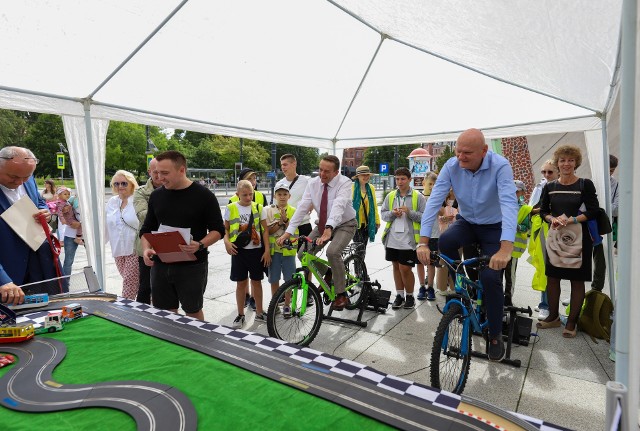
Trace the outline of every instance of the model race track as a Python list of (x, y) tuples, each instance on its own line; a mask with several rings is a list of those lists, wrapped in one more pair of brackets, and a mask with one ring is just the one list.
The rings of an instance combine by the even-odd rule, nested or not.
[[(469, 415), (469, 406), (473, 401), (382, 373), (360, 364), (306, 348), (302, 349), (268, 337), (192, 319), (131, 301), (121, 299), (114, 303), (75, 296), (66, 301), (81, 303), (85, 312), (131, 328), (135, 330), (205, 354), (271, 379), (338, 404), (400, 429), (421, 430), (495, 430), (497, 421), (491, 422), (476, 419), (481, 414)], [(0, 346), (0, 350), (17, 355), (20, 360), (0, 381), (0, 405), (10, 409), (35, 412), (63, 410), (99, 406), (119, 409), (133, 416), (140, 430), (189, 430), (197, 428), (197, 414), (191, 403), (177, 388), (149, 382), (120, 381), (89, 385), (69, 385), (51, 381), (52, 370), (63, 360), (66, 350), (62, 343), (46, 337), (37, 337), (30, 342)], [(500, 429), (539, 430), (544, 422), (531, 423), (504, 411), (497, 411)], [(65, 302), (57, 302), (48, 308), (60, 308)], [(460, 412), (464, 400), (466, 415)]]

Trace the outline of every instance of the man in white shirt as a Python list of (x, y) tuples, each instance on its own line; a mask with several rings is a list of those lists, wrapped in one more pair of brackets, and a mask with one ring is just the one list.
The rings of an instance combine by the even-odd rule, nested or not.
[[(283, 185), (286, 185), (289, 190), (290, 196), (288, 204), (297, 209), (298, 204), (302, 198), (308, 183), (309, 177), (297, 174), (297, 158), (292, 154), (285, 154), (280, 157), (281, 169), (286, 177), (278, 181), (275, 186), (274, 190)], [(310, 215), (307, 213), (298, 227), (299, 233), (300, 235), (309, 236), (313, 228), (310, 222)]]
[(295, 231), (302, 222), (311, 209), (315, 209), (319, 216), (318, 224), (308, 237), (316, 240), (316, 246), (310, 253), (317, 254), (327, 242), (331, 241), (326, 254), (332, 270), (335, 289), (337, 296), (333, 303), (333, 310), (340, 311), (347, 305), (348, 299), (345, 293), (346, 281), (346, 275), (341, 253), (352, 239), (356, 231), (355, 211), (352, 204), (352, 181), (339, 173), (340, 162), (336, 156), (328, 155), (322, 158), (319, 165), (319, 176), (309, 180), (308, 184), (285, 233), (278, 240), (278, 245), (282, 245)]

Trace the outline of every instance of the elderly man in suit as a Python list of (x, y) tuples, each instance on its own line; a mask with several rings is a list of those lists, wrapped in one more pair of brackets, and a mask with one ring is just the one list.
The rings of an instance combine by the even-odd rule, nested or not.
[[(49, 279), (56, 277), (53, 255), (46, 240), (35, 253), (11, 228), (4, 220), (0, 218), (0, 240), (3, 244), (0, 248), (0, 302), (18, 304), (24, 301), (24, 291), (18, 286)], [(34, 223), (38, 222), (38, 216), (43, 213), (49, 221), (50, 214), (44, 201), (39, 194), (33, 175), (38, 161), (31, 151), (25, 148), (11, 146), (0, 149), (0, 213), (5, 211), (18, 200), (26, 195), (31, 199), (39, 210), (33, 215)]]

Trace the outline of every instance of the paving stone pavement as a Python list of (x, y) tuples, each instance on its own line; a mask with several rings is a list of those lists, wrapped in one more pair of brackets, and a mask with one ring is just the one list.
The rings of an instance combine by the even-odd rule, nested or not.
[[(575, 339), (563, 339), (560, 328), (540, 330), (532, 337), (528, 346), (514, 346), (511, 357), (523, 361), (520, 369), (473, 357), (469, 377), (464, 394), (491, 403), (504, 409), (542, 419), (572, 429), (590, 431), (602, 430), (604, 426), (605, 384), (615, 376), (615, 365), (608, 357), (609, 344), (601, 340), (595, 343), (581, 331)], [(369, 325), (365, 328), (325, 320), (317, 337), (311, 345), (314, 349), (356, 361), (390, 374), (429, 385), (429, 358), (435, 330), (441, 316), (435, 305), (444, 303), (444, 297), (437, 295), (436, 302), (418, 301), (414, 310), (388, 310), (384, 315), (366, 311), (364, 317)], [(230, 326), (236, 315), (235, 294), (235, 283), (229, 280), (230, 260), (221, 241), (209, 248), (209, 275), (204, 307), (205, 319), (211, 322)], [(369, 244), (366, 256), (366, 263), (371, 278), (380, 282), (383, 289), (391, 290), (395, 296), (391, 264), (385, 260), (379, 233), (374, 242)], [(514, 301), (516, 306), (533, 308), (538, 305), (540, 295), (530, 287), (534, 267), (527, 263), (525, 254), (518, 263)], [(106, 260), (106, 292), (121, 294), (121, 279), (107, 244), (105, 252)], [(267, 335), (266, 323), (254, 321), (254, 313), (249, 309), (244, 329)], [(73, 269), (75, 273), (88, 264), (83, 247), (79, 247)], [(265, 278), (263, 285), (265, 308), (270, 300), (270, 288)], [(569, 297), (570, 285), (563, 281), (561, 298)], [(483, 348), (483, 340), (474, 336), (475, 349)], [(346, 317), (355, 318), (355, 312), (344, 311)], [(535, 323), (531, 331), (536, 332)]]

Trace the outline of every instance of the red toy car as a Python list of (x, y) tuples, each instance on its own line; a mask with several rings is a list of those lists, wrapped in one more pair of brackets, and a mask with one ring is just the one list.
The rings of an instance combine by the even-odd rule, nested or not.
[(1, 356), (0, 357), (0, 368), (14, 363), (15, 361), (15, 359), (13, 355), (3, 355)]

